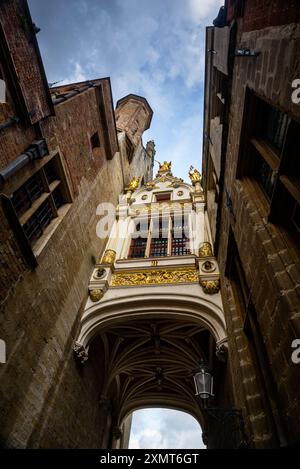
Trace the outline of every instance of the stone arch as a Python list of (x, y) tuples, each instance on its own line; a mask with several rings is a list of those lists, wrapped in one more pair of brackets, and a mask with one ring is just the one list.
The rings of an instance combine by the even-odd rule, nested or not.
[(136, 402), (131, 404), (121, 417), (120, 422), (121, 425), (127, 418), (130, 415), (134, 412), (140, 410), (154, 408), (158, 408), (169, 409), (178, 411), (189, 414), (191, 416), (196, 420), (201, 429), (203, 424), (204, 425), (202, 413), (200, 411), (195, 413), (195, 409), (181, 402), (158, 402), (149, 401), (141, 403)]
[(115, 445), (116, 438), (120, 438), (122, 422), (131, 413), (138, 408), (153, 407), (171, 408), (189, 413), (197, 420), (201, 427), (205, 429), (205, 419), (194, 392), (193, 371), (198, 365), (201, 358), (207, 359), (213, 364), (219, 385), (223, 380), (223, 364), (216, 356), (216, 347), (225, 346), (227, 339), (224, 316), (219, 301), (219, 295), (211, 296), (199, 296), (196, 291), (189, 290), (185, 287), (175, 293), (167, 288), (149, 287), (145, 289), (136, 288), (110, 289), (98, 304), (89, 304), (82, 318), (80, 331), (76, 345), (86, 360), (89, 353), (101, 357), (103, 382), (100, 399), (110, 413), (111, 425), (110, 445)]
[(89, 345), (94, 336), (101, 331), (127, 319), (132, 319), (153, 318), (157, 316), (169, 318), (186, 320), (198, 324), (202, 327), (206, 327), (211, 333), (215, 340), (217, 345), (221, 346), (227, 342), (227, 337), (225, 320), (222, 308), (215, 302), (211, 299), (206, 299), (193, 294), (165, 293), (162, 292), (153, 294), (153, 290), (149, 294), (133, 292), (133, 293), (117, 297), (115, 296), (106, 300), (105, 296), (100, 303), (92, 306), (86, 310), (82, 318), (80, 330), (77, 342), (81, 345), (88, 351)]

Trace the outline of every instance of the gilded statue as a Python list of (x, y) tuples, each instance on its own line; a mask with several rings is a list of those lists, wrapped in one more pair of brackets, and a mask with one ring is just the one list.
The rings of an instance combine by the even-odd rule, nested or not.
[(128, 191), (135, 191), (139, 186), (140, 178), (138, 177), (133, 177), (133, 178), (130, 182), (127, 188)]
[(190, 178), (193, 185), (194, 185), (198, 182), (201, 183), (201, 175), (199, 171), (195, 168), (192, 167), (194, 166), (190, 166), (189, 175)]

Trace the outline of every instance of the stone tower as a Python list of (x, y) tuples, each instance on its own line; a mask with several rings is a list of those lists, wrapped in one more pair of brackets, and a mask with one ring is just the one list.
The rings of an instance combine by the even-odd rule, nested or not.
[(131, 179), (135, 176), (139, 177), (142, 182), (146, 182), (152, 179), (152, 174), (155, 150), (155, 146), (153, 141), (147, 143), (147, 148), (144, 148), (142, 140), (143, 133), (149, 128), (151, 123), (153, 112), (147, 100), (143, 97), (132, 94), (129, 94), (117, 102), (115, 113), (116, 124), (118, 135), (119, 148), (122, 155), (122, 161), (123, 167), (127, 169), (127, 174), (125, 184), (127, 185)]
[(149, 104), (145, 98), (133, 94), (129, 94), (117, 102), (116, 115), (116, 123), (118, 131), (125, 131), (130, 140), (134, 146), (137, 146), (141, 139), (143, 132), (150, 127), (153, 112)]

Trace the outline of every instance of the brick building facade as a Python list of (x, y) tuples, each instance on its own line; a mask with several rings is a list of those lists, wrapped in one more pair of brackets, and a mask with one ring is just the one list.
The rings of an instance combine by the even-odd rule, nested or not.
[[(145, 98), (131, 94), (119, 100), (114, 111), (109, 77), (49, 89), (36, 40), (38, 29), (33, 23), (25, 0), (4, 0), (0, 9), (0, 79), (6, 83), (6, 101), (0, 104), (0, 270), (0, 339), (6, 341), (7, 361), (0, 364), (0, 446), (12, 448), (74, 448), (125, 447), (131, 421), (121, 419), (136, 407), (128, 405), (122, 415), (117, 412), (121, 379), (111, 382), (115, 401), (102, 394), (106, 367), (105, 352), (113, 351), (122, 334), (122, 327), (136, 328), (136, 323), (112, 322), (92, 344), (84, 367), (78, 366), (73, 354), (74, 342), (78, 357), (86, 360), (87, 333), (84, 321), (105, 320), (105, 300), (101, 296), (94, 302), (89, 286), (108, 284), (110, 280), (94, 277), (94, 272), (128, 268), (125, 249), (129, 236), (118, 247), (124, 256), (116, 262), (104, 262), (102, 255), (108, 241), (96, 236), (97, 206), (103, 202), (116, 203), (134, 176), (139, 176), (141, 185), (122, 197), (123, 215), (132, 214), (128, 205), (142, 203), (154, 189), (186, 197), (191, 206), (201, 205), (203, 236), (208, 253), (201, 254), (198, 247), (187, 255), (194, 271), (192, 284), (137, 287), (136, 297), (128, 294), (122, 306), (112, 287), (108, 292), (112, 303), (117, 302), (116, 316), (128, 307), (137, 315), (149, 343), (148, 367), (156, 354), (164, 367), (164, 350), (169, 350), (177, 372), (177, 363), (184, 363), (183, 351), (193, 359), (179, 372), (178, 385), (183, 380), (210, 447), (232, 446), (228, 432), (221, 436), (228, 440), (220, 443), (220, 427), (207, 419), (195, 399), (192, 388), (192, 364), (200, 358), (187, 345), (194, 340), (195, 351), (200, 343), (215, 370), (215, 404), (221, 410), (242, 409), (249, 445), (255, 448), (295, 447), (300, 445), (300, 406), (298, 387), (300, 365), (292, 362), (293, 340), (300, 339), (299, 192), (300, 171), (297, 156), (297, 139), (300, 128), (300, 105), (292, 101), (293, 81), (300, 78), (300, 10), (298, 1), (227, 0), (213, 27), (207, 27), (203, 159), (203, 194), (199, 176), (194, 188), (168, 174), (152, 181), (154, 142), (142, 143), (143, 132), (151, 125), (152, 110)], [(191, 404), (177, 392), (177, 386), (165, 386), (163, 368), (157, 368), (154, 376), (159, 384), (151, 403), (161, 404), (160, 391), (161, 381), (168, 403), (191, 412)], [(216, 291), (199, 291), (205, 265), (217, 268), (217, 273), (210, 272)], [(170, 253), (157, 259), (142, 259), (153, 274), (169, 263)], [(168, 349), (168, 329), (182, 330), (175, 353)], [(220, 320), (218, 343), (203, 326), (216, 318)], [(183, 255), (172, 259), (174, 265), (187, 261)], [(212, 312), (205, 306), (216, 301), (218, 308)], [(164, 200), (154, 194), (154, 205)], [(220, 272), (222, 301), (219, 292), (219, 268)], [(82, 315), (87, 304), (90, 316)], [(163, 309), (170, 324), (164, 324)], [(141, 261), (131, 259), (133, 267)], [(131, 357), (135, 360), (136, 346)]]
[(229, 340), (229, 363), (235, 407), (242, 408), (251, 445), (256, 448), (300, 446), (300, 402), (298, 389), (300, 365), (292, 362), (293, 341), (300, 338), (300, 259), (299, 254), (300, 206), (300, 174), (299, 157), (300, 105), (292, 101), (293, 81), (300, 78), (300, 5), (296, 0), (278, 1), (228, 0), (215, 21), (213, 27), (208, 27), (206, 34), (206, 55), (203, 166), (204, 188), (214, 245), (221, 272), (221, 287)]
[(151, 178), (155, 145), (151, 141), (145, 150), (142, 143), (142, 134), (151, 123), (152, 111), (145, 98), (133, 95), (121, 99), (122, 109), (117, 111), (118, 118), (134, 118), (135, 127), (134, 138), (130, 125), (116, 127), (110, 80), (106, 78), (49, 89), (36, 40), (37, 27), (33, 24), (26, 0), (1, 1), (0, 16), (0, 79), (6, 84), (6, 101), (0, 104), (0, 175), (1, 193), (0, 216), (0, 251), (1, 255), (0, 276), (0, 338), (6, 342), (6, 364), (1, 364), (0, 395), (1, 447), (99, 447), (99, 428), (103, 414), (98, 398), (97, 366), (92, 364), (82, 372), (74, 362), (72, 348), (78, 327), (81, 308), (88, 296), (87, 283), (95, 262), (102, 254), (106, 240), (96, 236), (97, 206), (105, 201), (117, 205), (119, 195), (134, 175), (146, 180)]

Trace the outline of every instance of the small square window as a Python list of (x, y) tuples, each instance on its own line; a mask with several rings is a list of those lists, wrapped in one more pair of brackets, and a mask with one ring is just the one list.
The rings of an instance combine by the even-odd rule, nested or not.
[(92, 149), (99, 148), (100, 148), (100, 141), (98, 132), (94, 133), (91, 137), (91, 145)]
[(156, 195), (155, 193), (156, 202), (170, 201), (171, 199), (171, 193), (157, 193)]

